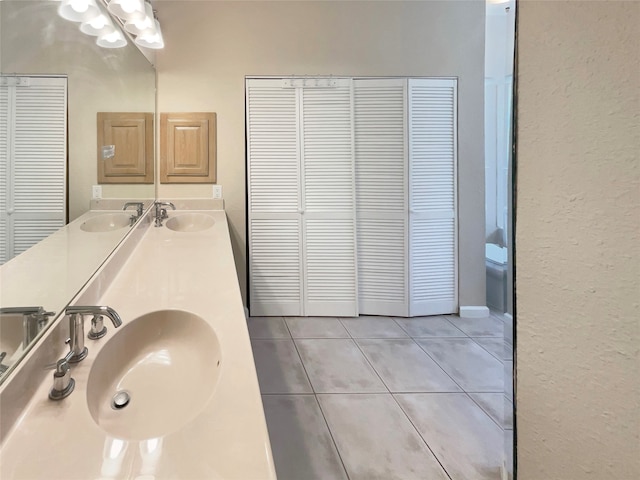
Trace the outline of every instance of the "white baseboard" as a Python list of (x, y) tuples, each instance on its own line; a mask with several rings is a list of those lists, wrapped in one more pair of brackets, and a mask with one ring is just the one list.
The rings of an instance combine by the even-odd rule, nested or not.
[(490, 311), (488, 307), (484, 306), (460, 306), (459, 316), (462, 318), (482, 318), (489, 317)]
[(246, 319), (250, 318), (249, 317), (249, 309), (246, 307), (244, 307), (245, 320)]

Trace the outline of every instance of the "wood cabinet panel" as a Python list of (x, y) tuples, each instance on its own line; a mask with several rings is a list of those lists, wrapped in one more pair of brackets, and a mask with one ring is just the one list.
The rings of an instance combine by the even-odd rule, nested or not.
[[(98, 183), (102, 184), (139, 183), (145, 184), (154, 183), (153, 114), (138, 112), (97, 112), (98, 165)], [(102, 148), (111, 145), (115, 147), (114, 157), (104, 158)]]
[(161, 113), (161, 183), (216, 183), (216, 113)]

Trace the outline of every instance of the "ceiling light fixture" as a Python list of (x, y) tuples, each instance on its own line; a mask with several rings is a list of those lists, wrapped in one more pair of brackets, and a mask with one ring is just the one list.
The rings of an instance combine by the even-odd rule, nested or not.
[(89, 21), (97, 16), (101, 13), (99, 8), (95, 0), (63, 0), (58, 8), (58, 14), (64, 19), (75, 22), (84, 22)]
[[(127, 45), (127, 36), (139, 46), (150, 49), (159, 49), (164, 48), (164, 42), (159, 22), (149, 0), (56, 0), (61, 2), (58, 8), (58, 14), (67, 20), (81, 23), (80, 30), (85, 34), (98, 37), (96, 44), (105, 48), (119, 48)], [(121, 29), (127, 30), (126, 36)]]
[(133, 21), (127, 21), (124, 26), (127, 31), (132, 34), (137, 36), (152, 33), (150, 30), (155, 30), (153, 9), (150, 3), (145, 2), (145, 13), (144, 17), (138, 19)]
[(99, 36), (96, 42), (98, 46), (105, 48), (120, 48), (126, 46), (127, 42), (122, 33), (118, 30), (114, 30), (113, 32)]
[(124, 22), (133, 22), (145, 18), (145, 0), (111, 0), (108, 5), (109, 12), (119, 17)]
[(83, 22), (80, 27), (81, 32), (93, 36), (100, 36), (109, 34), (115, 31), (116, 29), (111, 19), (108, 15), (102, 13), (88, 22)]
[(164, 42), (162, 34), (160, 25), (158, 20), (154, 18), (154, 28), (147, 31), (142, 34), (135, 39), (135, 43), (140, 46), (152, 49), (160, 49), (164, 48)]

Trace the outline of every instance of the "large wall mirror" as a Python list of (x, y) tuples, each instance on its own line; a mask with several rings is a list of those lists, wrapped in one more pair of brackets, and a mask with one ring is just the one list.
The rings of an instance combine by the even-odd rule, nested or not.
[[(60, 3), (48, 0), (2, 0), (0, 4), (0, 72), (3, 87), (0, 91), (0, 113), (4, 118), (0, 125), (0, 147), (3, 151), (0, 168), (0, 194), (6, 195), (13, 188), (26, 204), (51, 188), (49, 181), (54, 177), (60, 180), (66, 197), (62, 225), (73, 221), (90, 210), (94, 184), (98, 186), (97, 112), (145, 112), (155, 116), (156, 83), (155, 69), (132, 42), (121, 48), (103, 48), (97, 45), (95, 37), (81, 33), (79, 24), (61, 18), (57, 13)], [(45, 311), (59, 314), (129, 231), (127, 227), (114, 232), (88, 234), (80, 239), (57, 231), (29, 250), (40, 249), (37, 262), (24, 260), (22, 254), (7, 260), (0, 268), (0, 306), (6, 311), (0, 318), (0, 383), (19, 361), (38, 335), (25, 335), (27, 321), (22, 314), (6, 314), (8, 307), (28, 307), (41, 306)], [(46, 88), (44, 96), (33, 95), (22, 105), (28, 105), (27, 114), (13, 119), (25, 131), (29, 131), (28, 125), (34, 125), (35, 136), (27, 142), (32, 150), (41, 149), (52, 155), (63, 153), (63, 162), (56, 168), (36, 162), (18, 167), (11, 164), (19, 154), (19, 148), (11, 147), (11, 115), (15, 115), (16, 100), (10, 97), (29, 93), (28, 88), (46, 84), (49, 80), (64, 89), (62, 100), (66, 107), (63, 119), (43, 120), (38, 115), (48, 108)], [(155, 198), (155, 184), (123, 184), (101, 184), (101, 197), (134, 201)], [(17, 168), (37, 173), (37, 178), (16, 186)], [(16, 212), (11, 205), (6, 201), (0, 203), (0, 222)], [(55, 135), (62, 150), (39, 143), (46, 135)], [(56, 316), (50, 316), (41, 321), (40, 335)], [(0, 245), (3, 249), (9, 241), (0, 234)], [(22, 218), (21, 223), (29, 222), (29, 218)]]

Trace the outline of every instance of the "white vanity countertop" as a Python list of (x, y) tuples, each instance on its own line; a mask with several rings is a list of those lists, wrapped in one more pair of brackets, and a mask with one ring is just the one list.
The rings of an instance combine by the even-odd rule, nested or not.
[[(228, 479), (251, 480), (276, 478), (249, 337), (238, 285), (225, 211), (202, 212), (215, 218), (215, 226), (203, 231), (190, 233), (150, 227), (100, 300), (100, 304), (110, 306), (120, 314), (124, 326), (137, 317), (153, 311), (172, 309), (184, 310), (202, 317), (215, 330), (220, 346), (220, 375), (215, 391), (203, 410), (184, 426), (159, 438), (141, 441), (114, 439), (98, 426), (89, 412), (86, 389), (90, 369), (100, 350), (118, 332), (107, 320), (108, 335), (97, 341), (85, 340), (89, 350), (88, 358), (72, 367), (72, 376), (76, 382), (75, 391), (68, 397), (58, 402), (47, 399), (52, 380), (49, 374), (2, 445), (0, 453), (0, 479), (135, 479), (142, 480), (179, 479), (183, 480)], [(169, 212), (170, 217), (186, 212)]]
[(87, 212), (0, 267), (0, 306), (6, 307), (29, 306), (42, 306), (47, 310), (57, 311), (65, 306), (67, 301), (74, 296), (128, 232), (130, 228), (124, 228), (103, 232), (84, 232), (79, 228), (86, 220), (109, 213), (125, 214), (120, 210), (110, 211), (101, 210)]

